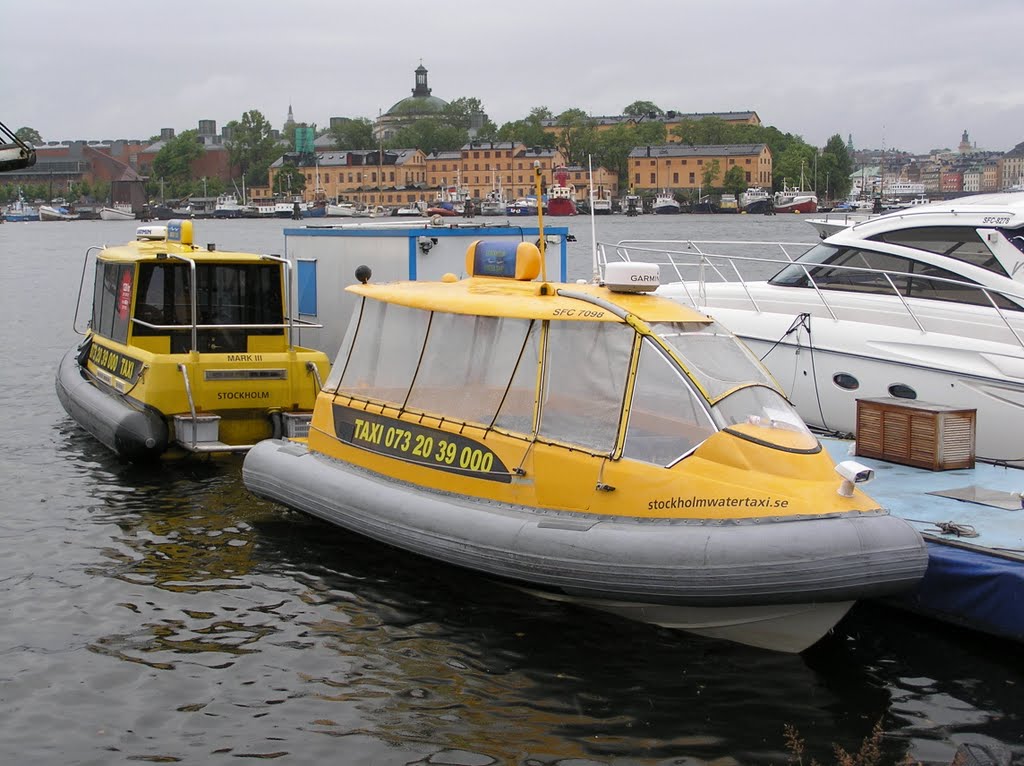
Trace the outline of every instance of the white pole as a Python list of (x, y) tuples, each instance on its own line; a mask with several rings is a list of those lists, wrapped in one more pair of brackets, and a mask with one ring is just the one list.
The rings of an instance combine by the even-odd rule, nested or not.
[(596, 236), (596, 230), (594, 204), (595, 199), (592, 172), (592, 156), (588, 154), (588, 171), (589, 181), (590, 211), (592, 242), (592, 267), (593, 269), (592, 280), (596, 285), (600, 280), (600, 276)]

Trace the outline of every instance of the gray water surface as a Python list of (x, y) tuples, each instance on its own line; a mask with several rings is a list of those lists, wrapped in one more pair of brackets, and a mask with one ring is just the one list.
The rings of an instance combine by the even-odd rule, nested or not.
[[(58, 358), (78, 341), (72, 322), (86, 247), (134, 238), (134, 221), (0, 224), (1, 316), (6, 348), (0, 368), (0, 489), (0, 764), (224, 763), (353, 764), (786, 764), (785, 726), (793, 726), (806, 741), (805, 761), (834, 762), (832, 744), (854, 751), (880, 720), (887, 763), (908, 755), (923, 763), (948, 764), (962, 741), (1000, 745), (1024, 760), (1021, 648), (871, 605), (858, 605), (829, 637), (801, 656), (781, 655), (624, 621), (567, 605), (542, 602), (505, 586), (371, 542), (247, 494), (240, 480), (240, 459), (144, 468), (121, 463), (68, 419), (53, 392)], [(601, 217), (596, 223), (599, 240), (683, 238), (816, 240), (813, 230), (798, 216)], [(196, 241), (227, 249), (283, 253), (285, 221), (196, 221)], [(587, 278), (591, 270), (590, 220), (582, 217), (548, 221), (569, 227), (579, 240), (570, 247), (570, 279)]]

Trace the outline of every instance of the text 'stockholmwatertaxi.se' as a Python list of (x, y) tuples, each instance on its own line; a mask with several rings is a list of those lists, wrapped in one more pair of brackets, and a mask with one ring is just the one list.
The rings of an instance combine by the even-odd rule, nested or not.
[(138, 460), (169, 456), (242, 452), (264, 438), (305, 432), (321, 381), (330, 367), (325, 354), (292, 344), (295, 323), (288, 313), (290, 274), (288, 261), (276, 256), (222, 251), (194, 246), (191, 220), (138, 228), (136, 240), (123, 245), (88, 249), (86, 260), (95, 252), (92, 309), (82, 344), (64, 354), (55, 380), (58, 397), (70, 416), (101, 442), (125, 459)]
[(645, 294), (657, 286), (657, 266), (621, 264), (610, 267), (602, 284), (553, 284), (538, 278), (542, 256), (533, 244), (477, 242), (466, 252), (467, 279), (448, 275), (440, 282), (369, 283), (368, 269), (350, 290), (359, 300), (342, 346), (316, 403), (308, 438), (266, 440), (248, 452), (242, 470), (248, 489), (393, 546), (514, 583), (542, 596), (579, 603), (643, 621), (783, 651), (802, 651), (834, 626), (855, 600), (911, 589), (926, 569), (923, 539), (905, 522), (890, 515), (855, 486), (871, 474), (856, 463), (835, 464), (746, 347), (708, 317), (676, 302)]

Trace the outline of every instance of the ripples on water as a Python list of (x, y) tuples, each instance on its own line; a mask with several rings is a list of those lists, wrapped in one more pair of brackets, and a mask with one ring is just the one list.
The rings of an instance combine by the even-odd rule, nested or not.
[[(85, 246), (130, 238), (135, 227), (109, 222), (0, 225), (0, 242), (7, 259), (1, 310), (12, 352), (0, 372), (6, 437), (0, 447), (4, 518), (0, 533), (3, 626), (0, 630), (0, 749), (6, 763), (217, 762), (242, 757), (292, 763), (413, 764), (781, 764), (787, 761), (783, 726), (792, 724), (807, 742), (806, 760), (832, 761), (832, 743), (854, 751), (880, 719), (889, 763), (908, 753), (925, 763), (949, 763), (960, 741), (999, 744), (1022, 756), (1019, 647), (980, 638), (878, 607), (858, 606), (834, 634), (800, 657), (775, 654), (663, 630), (536, 599), (513, 589), (379, 545), (249, 495), (241, 484), (238, 458), (153, 469), (123, 465), (66, 419), (52, 389), (58, 357), (77, 340), (70, 327)], [(611, 238), (682, 236), (668, 229), (686, 224), (709, 232), (682, 234), (695, 238), (767, 238), (768, 222), (685, 217), (669, 222), (615, 218)], [(282, 251), (281, 225), (265, 222), (197, 222), (198, 238), (228, 248)], [(573, 221), (572, 279), (589, 273), (589, 223)], [(808, 239), (793, 221), (779, 221), (777, 239)]]

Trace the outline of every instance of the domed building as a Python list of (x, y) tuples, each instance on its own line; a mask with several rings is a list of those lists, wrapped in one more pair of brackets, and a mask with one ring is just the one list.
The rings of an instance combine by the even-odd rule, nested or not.
[(428, 70), (420, 63), (415, 72), (415, 86), (412, 91), (412, 95), (399, 101), (378, 118), (374, 131), (375, 138), (379, 140), (389, 140), (402, 128), (410, 125), (420, 118), (437, 116), (448, 106), (447, 102), (431, 95), (431, 90), (428, 86)]

